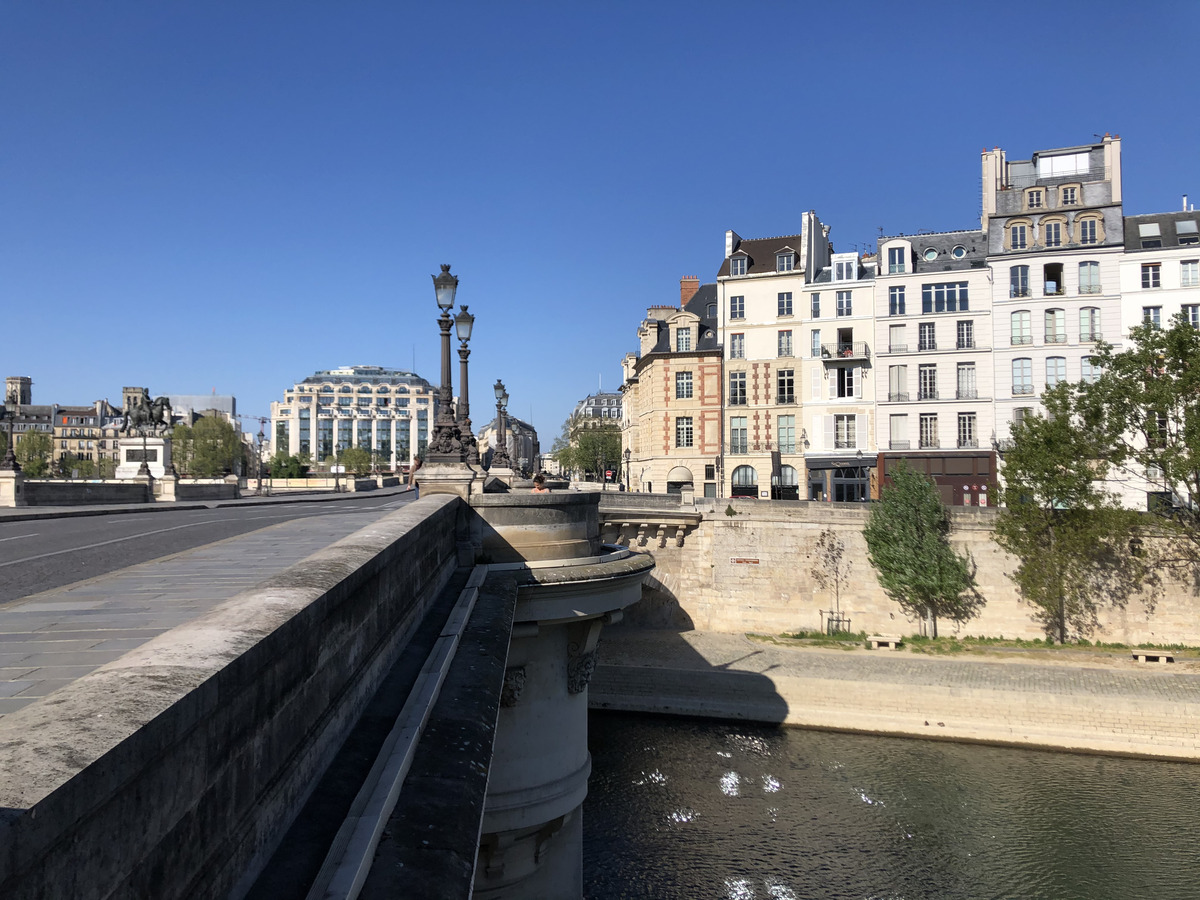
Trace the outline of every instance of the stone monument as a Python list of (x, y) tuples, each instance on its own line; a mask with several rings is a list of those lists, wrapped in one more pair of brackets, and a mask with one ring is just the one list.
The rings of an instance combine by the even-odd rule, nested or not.
[(171, 440), (168, 435), (171, 427), (171, 408), (168, 398), (160, 396), (151, 402), (143, 395), (133, 395), (126, 401), (125, 420), (120, 430), (119, 447), (119, 460), (115, 475), (117, 479), (150, 478), (175, 478), (171, 457)]

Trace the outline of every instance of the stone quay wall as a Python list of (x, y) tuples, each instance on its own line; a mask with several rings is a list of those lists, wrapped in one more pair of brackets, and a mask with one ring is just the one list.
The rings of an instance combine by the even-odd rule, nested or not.
[[(259, 869), (305, 801), (317, 774), (323, 771), (457, 565), (456, 537), (463, 504), (455, 498), (430, 497), (414, 502), (52, 694), (0, 720), (0, 897), (10, 900), (56, 897), (88, 900), (111, 897), (222, 898), (236, 895)], [(71, 866), (62, 865), (62, 850), (70, 847)]]
[[(643, 602), (628, 614), (641, 624), (731, 633), (746, 632), (778, 633), (823, 631), (829, 611), (836, 606), (832, 592), (821, 590), (812, 575), (818, 537), (829, 528), (844, 542), (851, 568), (839, 605), (853, 632), (910, 635), (920, 633), (920, 623), (910, 618), (884, 592), (868, 559), (862, 531), (870, 510), (858, 505), (800, 501), (696, 500), (694, 507), (666, 497), (642, 498), (634, 493), (606, 497), (601, 506), (606, 540), (640, 542), (655, 556), (656, 569), (643, 588)], [(1017, 562), (993, 541), (994, 508), (952, 509), (952, 545), (969, 554), (976, 567), (977, 586), (986, 601), (978, 616), (961, 625), (939, 619), (939, 634), (1033, 639), (1044, 636), (1030, 605), (1021, 600), (1009, 576)], [(1200, 645), (1200, 600), (1189, 585), (1168, 582), (1150, 610), (1138, 599), (1101, 615), (1101, 627), (1090, 639), (1108, 642)], [(694, 524), (667, 524), (660, 532), (658, 522), (676, 522), (689, 511)]]
[(109, 480), (105, 481), (79, 481), (28, 479), (24, 482), (24, 495), (26, 506), (65, 506), (95, 504), (134, 503), (146, 503), (152, 500), (147, 485), (143, 482)]

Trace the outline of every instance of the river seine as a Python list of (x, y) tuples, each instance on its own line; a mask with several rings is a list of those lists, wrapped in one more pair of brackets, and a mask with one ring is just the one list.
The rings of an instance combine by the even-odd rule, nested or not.
[(762, 898), (876, 900), (1015, 898), (1022, 900), (1192, 900), (1200, 896), (1200, 765), (1135, 760), (679, 719), (598, 713), (589, 722), (593, 770), (584, 811), (584, 896), (589, 900), (632, 898), (749, 900)]

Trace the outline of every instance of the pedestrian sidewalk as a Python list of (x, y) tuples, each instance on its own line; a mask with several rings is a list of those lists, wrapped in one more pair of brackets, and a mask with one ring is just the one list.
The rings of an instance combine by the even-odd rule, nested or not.
[(393, 509), (384, 507), (291, 520), (222, 541), (31, 596), (0, 606), (0, 717), (41, 698), (162, 633), (188, 621), (228, 599), (390, 513)]
[(1200, 664), (1186, 663), (1149, 669), (1119, 655), (1090, 659), (1060, 658), (1044, 661), (979, 654), (932, 657), (901, 651), (847, 650), (777, 645), (743, 635), (639, 629), (617, 625), (603, 631), (590, 698), (591, 708), (706, 716), (833, 729), (1131, 755), (1200, 760)]

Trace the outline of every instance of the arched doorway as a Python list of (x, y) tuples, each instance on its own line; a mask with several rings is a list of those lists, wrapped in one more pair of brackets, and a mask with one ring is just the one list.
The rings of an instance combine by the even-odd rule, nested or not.
[(733, 470), (731, 478), (731, 496), (757, 498), (758, 494), (756, 470), (752, 466), (742, 465)]
[(687, 467), (677, 466), (670, 470), (667, 476), (667, 494), (680, 494), (685, 487), (691, 490), (693, 483), (693, 479), (692, 474)]

